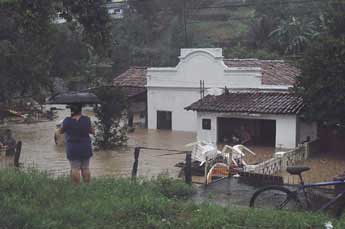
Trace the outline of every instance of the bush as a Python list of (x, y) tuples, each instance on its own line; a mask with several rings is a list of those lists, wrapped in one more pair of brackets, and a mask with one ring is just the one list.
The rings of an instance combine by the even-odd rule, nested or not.
[(96, 146), (102, 149), (110, 149), (115, 147), (122, 146), (126, 145), (128, 139), (127, 136), (127, 116), (128, 102), (127, 97), (125, 93), (121, 88), (110, 87), (104, 88), (102, 87), (95, 90), (96, 94), (101, 101), (101, 104), (94, 107), (94, 111), (98, 121), (95, 122), (97, 131), (96, 130), (95, 143)]
[(186, 198), (193, 196), (191, 195), (195, 193), (195, 191), (192, 186), (186, 185), (183, 181), (174, 179), (165, 175), (160, 175), (155, 179), (149, 182), (154, 186), (154, 187), (156, 191), (160, 192), (161, 193), (165, 196), (169, 198), (184, 199), (188, 199)]

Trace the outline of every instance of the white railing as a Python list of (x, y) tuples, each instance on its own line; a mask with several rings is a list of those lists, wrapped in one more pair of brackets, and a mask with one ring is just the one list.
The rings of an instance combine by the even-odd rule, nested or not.
[(306, 143), (302, 145), (301, 145), (294, 149), (286, 152), (281, 152), (275, 153), (274, 157), (268, 160), (267, 160), (255, 165), (251, 165), (247, 166), (246, 171), (256, 173), (263, 174), (272, 175), (282, 170), (284, 170), (289, 166), (294, 165), (299, 161), (306, 160), (308, 157), (310, 153), (310, 145), (315, 143), (313, 142), (309, 142), (311, 143)]

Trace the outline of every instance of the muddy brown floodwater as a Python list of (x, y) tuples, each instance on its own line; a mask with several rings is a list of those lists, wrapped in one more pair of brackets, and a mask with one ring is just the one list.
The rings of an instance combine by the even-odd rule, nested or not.
[[(68, 175), (69, 171), (69, 164), (66, 158), (64, 147), (55, 146), (54, 137), (55, 126), (60, 120), (69, 115), (69, 109), (58, 110), (58, 118), (53, 121), (48, 121), (31, 124), (8, 124), (0, 128), (8, 128), (12, 129), (17, 139), (23, 142), (22, 154), (20, 161), (27, 167), (35, 167), (41, 170), (44, 170), (55, 176), (64, 175)], [(132, 133), (128, 134), (129, 138), (128, 145), (131, 146), (154, 147), (167, 149), (186, 150), (183, 145), (195, 141), (196, 137), (195, 133), (157, 130), (137, 129)], [(126, 149), (105, 151), (96, 151), (91, 161), (91, 167), (93, 176), (130, 176), (134, 159), (133, 154), (134, 148), (130, 147)], [(185, 159), (185, 155), (172, 152), (151, 150), (141, 150), (139, 160), (138, 175), (148, 177), (156, 176), (161, 173), (167, 173), (172, 176), (176, 177), (180, 170), (173, 165)], [(325, 181), (330, 180), (335, 176), (345, 171), (345, 155), (333, 155), (329, 153), (321, 153), (318, 155), (314, 155), (307, 160), (299, 163), (311, 167), (310, 171), (304, 173), (305, 181), (310, 182)], [(246, 159), (248, 163), (255, 163), (266, 160), (272, 156), (274, 149), (265, 147), (258, 147), (251, 149), (258, 154), (254, 157), (249, 155)], [(282, 175), (286, 183), (298, 183), (297, 177), (288, 175), (284, 170), (277, 175)], [(85, 108), (84, 113), (95, 119), (90, 109)], [(55, 106), (59, 108), (65, 108), (65, 106)]]
[[(69, 175), (69, 164), (66, 158), (64, 147), (55, 146), (54, 139), (54, 134), (56, 123), (60, 120), (70, 114), (68, 109), (58, 111), (58, 118), (52, 121), (41, 122), (33, 124), (9, 124), (1, 128), (11, 128), (17, 140), (23, 141), (21, 160), (25, 167), (34, 167), (46, 171), (54, 176), (65, 175)], [(129, 139), (128, 144), (129, 146), (155, 147), (167, 149), (186, 150), (183, 145), (195, 141), (195, 133), (183, 132), (140, 129), (137, 129), (128, 135)], [(133, 152), (133, 147), (126, 148), (128, 149), (101, 151), (95, 151), (90, 166), (94, 176), (130, 176), (134, 159)], [(167, 173), (171, 176), (177, 176), (179, 169), (174, 166), (177, 162), (183, 161), (186, 155), (180, 154), (173, 154), (173, 152), (150, 150), (141, 150), (139, 158), (138, 176), (151, 177), (156, 176), (162, 173)], [(93, 113), (85, 111), (88, 115)], [(174, 155), (162, 155), (170, 153)], [(64, 106), (59, 107), (64, 109)]]

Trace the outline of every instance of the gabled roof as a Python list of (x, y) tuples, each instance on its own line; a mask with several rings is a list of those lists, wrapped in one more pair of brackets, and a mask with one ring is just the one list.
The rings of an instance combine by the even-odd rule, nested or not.
[(119, 86), (138, 87), (145, 87), (146, 83), (146, 77), (147, 67), (143, 67), (133, 66), (126, 71), (115, 78), (113, 80), (113, 85), (115, 86)]
[(224, 63), (229, 67), (262, 67), (262, 84), (267, 85), (293, 85), (295, 82), (295, 78), (300, 74), (300, 70), (292, 65), (282, 60), (269, 60), (247, 59), (224, 59)]
[(303, 102), (302, 98), (295, 95), (291, 93), (285, 92), (269, 92), (255, 91), (253, 92), (231, 92), (227, 94), (223, 94), (218, 96), (208, 95), (202, 99), (201, 99), (185, 108), (186, 110), (190, 110), (206, 112), (238, 113), (250, 113), (273, 114), (298, 114), (303, 107)]

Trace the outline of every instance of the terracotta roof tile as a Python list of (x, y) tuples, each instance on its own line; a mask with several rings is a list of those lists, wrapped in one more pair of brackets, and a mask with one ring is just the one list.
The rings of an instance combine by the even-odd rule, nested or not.
[(142, 94), (146, 94), (146, 88), (142, 87), (134, 87), (124, 86), (120, 86), (126, 93), (129, 98), (131, 98)]
[(218, 96), (208, 95), (202, 99), (192, 104), (185, 108), (187, 110), (201, 111), (212, 112), (237, 112), (271, 114), (298, 114), (303, 107), (303, 102), (302, 98), (290, 93), (284, 92), (257, 92), (232, 92), (228, 94), (223, 94)]
[(113, 80), (113, 85), (116, 86), (143, 87), (145, 87), (146, 83), (146, 77), (147, 67), (141, 67), (133, 66), (135, 67), (131, 67), (126, 71), (115, 78)]
[(262, 84), (267, 85), (292, 85), (295, 83), (295, 79), (300, 73), (299, 69), (287, 63), (282, 60), (268, 60), (246, 59), (225, 59), (224, 62), (228, 67), (262, 67)]

